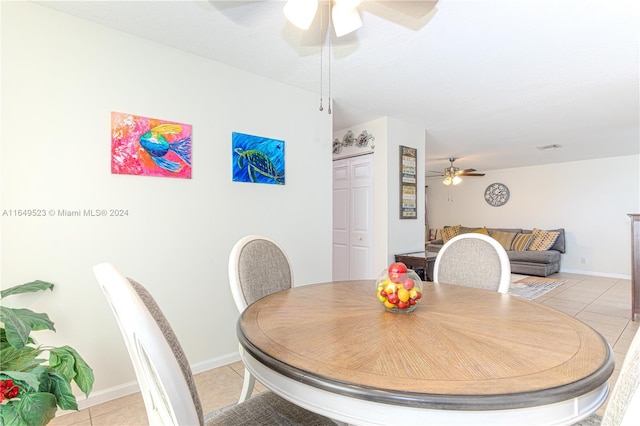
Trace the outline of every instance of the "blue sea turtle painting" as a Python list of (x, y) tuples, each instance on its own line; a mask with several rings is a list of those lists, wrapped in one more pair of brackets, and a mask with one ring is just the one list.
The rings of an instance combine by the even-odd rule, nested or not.
[(262, 137), (233, 132), (232, 136), (233, 156), (233, 181), (285, 185), (284, 153), (284, 141)]

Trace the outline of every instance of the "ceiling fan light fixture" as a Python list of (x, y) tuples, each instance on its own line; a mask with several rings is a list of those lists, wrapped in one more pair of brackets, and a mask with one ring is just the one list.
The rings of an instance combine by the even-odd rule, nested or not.
[(462, 182), (462, 179), (458, 176), (454, 176), (452, 180), (452, 184), (455, 185), (457, 185)]
[(443, 184), (448, 186), (451, 185), (452, 181), (452, 178), (449, 176), (448, 176), (443, 180)]
[(308, 29), (313, 21), (318, 7), (318, 0), (288, 0), (283, 9), (283, 13), (290, 22), (297, 27), (304, 30)]
[(350, 33), (362, 27), (362, 21), (358, 12), (355, 8), (348, 8), (340, 4), (342, 3), (335, 3), (332, 9), (332, 19), (335, 32), (337, 37), (340, 37)]
[(342, 7), (349, 9), (354, 9), (360, 5), (362, 1), (363, 0), (335, 0), (335, 3), (341, 6)]

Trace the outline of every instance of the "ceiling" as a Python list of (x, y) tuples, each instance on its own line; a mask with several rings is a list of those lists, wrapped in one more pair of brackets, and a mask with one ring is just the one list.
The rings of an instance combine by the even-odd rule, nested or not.
[[(329, 84), (333, 101), (334, 129), (345, 129), (386, 115), (427, 130), (427, 170), (444, 170), (450, 157), (457, 157), (456, 166), (480, 171), (635, 154), (640, 153), (639, 59), (640, 45), (640, 2), (636, 0), (473, 0), (393, 1), (365, 0), (359, 8), (364, 27), (338, 40), (332, 32), (329, 82), (328, 37), (323, 52), (324, 113)], [(289, 24), (282, 13), (283, 1), (88, 1), (70, 2), (42, 1), (37, 3), (135, 35), (240, 68), (312, 92), (320, 93), (320, 21), (318, 17), (307, 33)], [(561, 149), (541, 150), (536, 147), (559, 144)]]

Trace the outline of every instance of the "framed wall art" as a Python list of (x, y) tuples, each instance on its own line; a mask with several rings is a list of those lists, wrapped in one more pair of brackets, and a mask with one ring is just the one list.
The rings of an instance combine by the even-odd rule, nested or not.
[(122, 174), (156, 176), (191, 179), (191, 145), (192, 125), (116, 112), (111, 112), (111, 174)]
[(261, 183), (284, 185), (285, 181), (284, 141), (280, 140), (234, 132), (232, 132), (232, 181), (242, 182)]
[(400, 145), (400, 154), (400, 219), (417, 219), (417, 149)]

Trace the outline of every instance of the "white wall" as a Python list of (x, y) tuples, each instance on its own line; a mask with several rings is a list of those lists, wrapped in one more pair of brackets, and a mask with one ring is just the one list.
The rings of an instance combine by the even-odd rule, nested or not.
[[(375, 136), (374, 163), (374, 224), (375, 244), (374, 263), (376, 271), (381, 271), (394, 261), (394, 254), (424, 250), (424, 202), (421, 189), (424, 185), (425, 131), (416, 127), (388, 117), (384, 117), (379, 119), (335, 131), (334, 138), (342, 139), (347, 130), (351, 130), (356, 137), (364, 130)], [(399, 192), (400, 188), (399, 177), (400, 145), (416, 148), (418, 159), (417, 163), (418, 213), (417, 219), (399, 219)], [(370, 146), (366, 148), (343, 147), (339, 155), (334, 155), (334, 159), (372, 151)]]
[[(394, 254), (416, 251), (423, 251), (425, 238), (424, 231), (424, 194), (422, 189), (425, 185), (425, 130), (394, 119), (388, 118), (388, 141), (389, 151), (387, 160), (388, 170), (388, 197), (387, 204), (389, 221), (388, 236), (388, 248), (389, 254), (387, 264), (394, 261)], [(399, 207), (400, 193), (400, 145), (417, 149), (417, 185), (416, 189), (418, 214), (416, 219), (400, 219)]]
[[(2, 210), (29, 209), (127, 209), (127, 217), (2, 217), (1, 279), (3, 288), (40, 278), (57, 284), (53, 292), (36, 297), (12, 298), (15, 303), (48, 313), (59, 331), (40, 336), (43, 343), (74, 346), (95, 370), (94, 403), (130, 390), (135, 377), (112, 315), (92, 273), (92, 265), (108, 260), (150, 289), (170, 321), (197, 371), (237, 359), (236, 312), (228, 286), (227, 263), (232, 245), (245, 234), (263, 233), (279, 241), (290, 255), (297, 285), (331, 280), (331, 116), (317, 111), (317, 94), (302, 91), (209, 60), (134, 37), (30, 3), (2, 2)], [(193, 176), (192, 180), (110, 174), (110, 115), (111, 110), (191, 124), (193, 128)], [(285, 140), (286, 186), (231, 182), (231, 133), (235, 131)]]
[[(566, 232), (566, 253), (562, 256), (561, 271), (579, 273), (628, 278), (631, 270), (630, 257), (631, 242), (630, 221), (627, 213), (640, 213), (640, 156), (625, 156), (593, 160), (551, 164), (539, 166), (487, 171), (485, 177), (465, 177), (460, 185), (448, 187), (442, 184), (442, 178), (427, 179), (427, 192), (429, 207), (429, 224), (431, 228), (441, 228), (445, 225), (485, 226), (490, 227), (543, 229), (564, 228)], [(483, 195), (487, 186), (495, 182), (505, 183), (510, 190), (510, 199), (503, 207), (492, 207), (484, 201)]]

